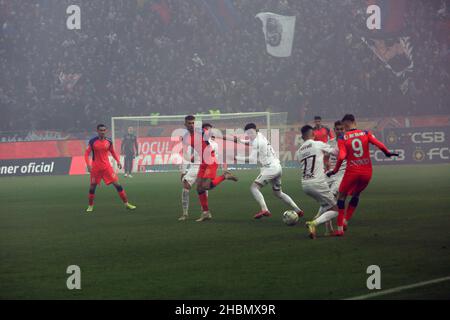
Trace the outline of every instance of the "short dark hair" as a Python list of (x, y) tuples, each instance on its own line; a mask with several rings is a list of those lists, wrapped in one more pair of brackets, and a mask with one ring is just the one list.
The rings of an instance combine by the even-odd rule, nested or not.
[(355, 120), (355, 119), (354, 115), (350, 114), (345, 114), (341, 121), (343, 122), (345, 121), (349, 121), (354, 122)]
[(342, 121), (338, 120), (334, 122), (334, 127), (338, 126), (343, 125)]
[(209, 127), (212, 128), (213, 126), (209, 123), (203, 123), (202, 125), (202, 129), (207, 128), (205, 127)]
[(107, 128), (106, 125), (102, 124), (98, 124), (97, 126), (97, 130), (98, 130), (102, 127)]
[(323, 119), (319, 116), (314, 116), (314, 120), (321, 120)]
[(195, 120), (195, 116), (191, 115), (187, 115), (185, 118), (185, 121), (190, 121)]
[(309, 131), (313, 130), (313, 127), (309, 125), (306, 125), (302, 127), (301, 130), (302, 136), (305, 136)]
[(256, 124), (254, 123), (249, 123), (245, 125), (244, 130), (245, 131), (252, 129), (258, 130), (257, 129)]

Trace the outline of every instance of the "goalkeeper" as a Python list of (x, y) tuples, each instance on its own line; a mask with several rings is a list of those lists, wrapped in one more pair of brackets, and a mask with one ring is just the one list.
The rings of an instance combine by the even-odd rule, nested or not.
[(124, 137), (122, 141), (121, 148), (121, 154), (125, 155), (124, 166), (124, 173), (125, 171), (124, 177), (132, 178), (131, 172), (132, 172), (134, 158), (138, 155), (138, 145), (136, 136), (134, 135), (134, 131), (133, 127), (128, 127), (128, 133)]

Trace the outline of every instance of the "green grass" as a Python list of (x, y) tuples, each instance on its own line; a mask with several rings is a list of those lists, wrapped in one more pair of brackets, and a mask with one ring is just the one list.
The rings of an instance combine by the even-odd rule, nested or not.
[[(381, 267), (382, 290), (450, 275), (450, 167), (446, 165), (433, 166), (397, 166), (375, 167), (372, 182), (361, 198), (360, 205), (344, 238), (320, 238), (314, 241), (308, 239), (303, 223), (293, 227), (283, 226), (280, 215), (287, 208), (272, 196), (268, 186), (264, 191), (269, 207), (274, 214), (273, 218), (253, 221), (252, 216), (258, 209), (249, 191), (250, 182), (257, 176), (257, 171), (239, 171), (239, 183), (225, 182), (210, 194), (210, 206), (215, 219), (206, 223), (195, 223), (199, 210), (195, 193), (191, 193), (191, 221), (179, 222), (181, 192), (178, 173), (164, 173), (139, 175), (132, 179), (121, 179), (132, 203), (139, 207), (133, 214), (124, 209), (113, 187), (102, 187), (97, 190), (96, 207), (92, 214), (84, 214), (87, 203), (88, 176), (76, 176), (5, 178), (0, 179), (0, 298), (7, 299), (92, 299), (338, 299), (371, 293), (366, 287), (366, 267), (375, 263)], [(298, 171), (290, 169), (284, 172), (283, 187), (306, 212), (306, 219), (310, 218), (317, 212), (317, 204), (302, 193)], [(449, 282), (394, 294), (385, 299), (450, 298)], [(82, 290), (67, 290), (66, 285), (66, 268), (73, 263), (81, 268)]]

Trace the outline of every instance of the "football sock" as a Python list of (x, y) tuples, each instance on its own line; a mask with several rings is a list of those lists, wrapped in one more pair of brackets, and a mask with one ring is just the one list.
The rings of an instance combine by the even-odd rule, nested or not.
[(91, 186), (89, 190), (89, 194), (88, 197), (89, 206), (93, 206), (94, 202), (95, 195), (96, 185)]
[(93, 193), (89, 193), (88, 197), (89, 201), (89, 206), (93, 206), (94, 202), (95, 194)]
[(259, 187), (257, 185), (253, 184), (252, 184), (250, 189), (253, 196), (257, 202), (260, 206), (262, 211), (268, 211), (268, 209), (264, 199), (263, 195), (260, 191)]
[(345, 200), (339, 200), (337, 201), (338, 209), (338, 213), (337, 224), (340, 231), (343, 228), (345, 212)]
[(280, 190), (278, 191), (274, 191), (275, 196), (282, 200), (282, 201), (293, 209), (294, 209), (294, 211), (298, 213), (300, 211), (301, 211), (294, 201), (293, 201), (291, 197)]
[(325, 224), (327, 234), (328, 233), (333, 232), (333, 229), (332, 220), (327, 221)]
[(225, 176), (223, 175), (219, 176), (216, 176), (211, 182), (211, 188), (213, 188), (220, 184), (221, 183), (225, 180)]
[(331, 211), (327, 211), (322, 214), (316, 219), (314, 221), (316, 225), (320, 225), (321, 224), (329, 221), (338, 216), (338, 213), (339, 212), (330, 210)]
[(128, 199), (126, 194), (125, 191), (122, 186), (116, 186), (116, 189), (120, 197), (124, 203), (128, 203)]
[(355, 211), (359, 201), (359, 198), (357, 197), (352, 197), (347, 208), (346, 213), (345, 220), (348, 221), (351, 219), (354, 212)]
[(208, 194), (204, 191), (200, 191), (202, 192), (198, 192), (198, 195), (202, 209), (203, 212), (209, 211), (208, 202)]
[(182, 202), (183, 214), (186, 215), (188, 214), (189, 202), (189, 194), (190, 190), (188, 189), (183, 188), (182, 191)]

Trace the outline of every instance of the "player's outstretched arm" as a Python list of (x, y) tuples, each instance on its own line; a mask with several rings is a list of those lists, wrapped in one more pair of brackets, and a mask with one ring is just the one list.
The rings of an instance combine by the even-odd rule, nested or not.
[(371, 133), (370, 132), (368, 136), (369, 138), (369, 142), (374, 145), (383, 152), (386, 156), (386, 157), (399, 156), (399, 154), (397, 153), (393, 153), (388, 150), (388, 148)]
[(223, 137), (222, 135), (222, 139), (225, 141), (229, 141), (233, 142), (237, 144), (240, 143), (245, 145), (249, 145), (249, 142), (238, 138), (239, 137), (233, 136), (228, 136), (224, 135)]

